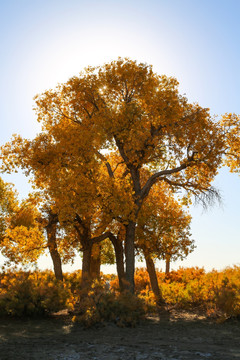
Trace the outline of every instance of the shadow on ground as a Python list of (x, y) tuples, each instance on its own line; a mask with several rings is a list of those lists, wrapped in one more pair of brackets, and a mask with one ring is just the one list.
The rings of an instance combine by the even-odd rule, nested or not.
[(213, 321), (208, 320), (203, 316), (187, 312), (177, 312), (172, 311), (169, 318), (150, 317), (135, 328), (120, 328), (113, 324), (103, 324), (91, 329), (84, 329), (78, 324), (73, 324), (70, 317), (66, 314), (42, 319), (23, 319), (1, 318), (0, 323), (0, 360), (31, 359), (53, 360), (57, 359), (76, 360), (82, 359), (87, 360), (141, 360), (145, 359), (150, 360), (165, 360), (170, 359), (181, 360), (215, 359), (220, 360), (227, 360), (240, 359), (240, 322), (236, 320), (229, 320), (219, 324)]

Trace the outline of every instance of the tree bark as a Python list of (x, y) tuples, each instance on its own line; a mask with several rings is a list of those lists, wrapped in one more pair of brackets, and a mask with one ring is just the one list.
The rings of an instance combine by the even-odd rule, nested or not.
[(126, 280), (128, 284), (127, 285), (128, 290), (132, 293), (134, 293), (135, 285), (134, 281), (135, 263), (135, 248), (134, 244), (135, 238), (136, 223), (134, 221), (130, 221), (126, 227), (125, 248), (126, 271)]
[(89, 244), (89, 245), (84, 247), (83, 249), (82, 268), (82, 280), (81, 284), (83, 288), (84, 287), (88, 286), (91, 282), (90, 268), (91, 264), (92, 245), (93, 244)]
[(91, 259), (93, 243), (91, 240), (90, 231), (90, 227), (89, 222), (85, 221), (83, 221), (81, 217), (77, 214), (76, 213), (74, 228), (75, 228), (79, 243), (81, 244), (82, 249), (82, 272), (81, 287), (84, 288), (88, 288), (91, 283), (91, 271), (90, 273), (91, 265)]
[(62, 265), (61, 258), (58, 251), (57, 247), (56, 238), (57, 220), (57, 216), (50, 213), (49, 218), (49, 222), (47, 226), (46, 225), (47, 237), (47, 244), (53, 264), (54, 269), (54, 273), (57, 280), (63, 281)]
[(100, 277), (101, 256), (101, 246), (99, 243), (95, 243), (92, 248), (92, 252), (90, 264), (90, 273), (91, 279), (99, 279)]
[(166, 262), (165, 273), (167, 276), (170, 272), (170, 256), (168, 255), (166, 255)]
[(122, 241), (118, 239), (115, 236), (111, 238), (112, 243), (114, 247), (115, 252), (116, 264), (117, 272), (118, 276), (119, 286), (121, 292), (125, 290), (126, 280), (124, 266), (124, 253), (122, 243)]
[(149, 255), (147, 251), (144, 251), (144, 255), (146, 263), (147, 269), (149, 276), (152, 290), (155, 296), (158, 305), (165, 303), (164, 302), (161, 291), (159, 287), (156, 272), (154, 262), (151, 257), (150, 254)]

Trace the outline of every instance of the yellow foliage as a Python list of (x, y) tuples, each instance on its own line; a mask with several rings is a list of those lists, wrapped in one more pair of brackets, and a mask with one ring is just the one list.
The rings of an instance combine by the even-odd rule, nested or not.
[(224, 131), (226, 145), (224, 162), (223, 163), (229, 167), (231, 172), (234, 172), (239, 173), (240, 167), (240, 117), (239, 115), (230, 113), (231, 114), (226, 114), (222, 116), (221, 125)]
[[(191, 195), (199, 197), (211, 190), (211, 184), (220, 166), (225, 148), (225, 141), (223, 128), (219, 122), (210, 116), (209, 109), (188, 102), (187, 98), (179, 93), (177, 80), (164, 75), (160, 76), (153, 72), (152, 66), (127, 59), (119, 59), (95, 68), (89, 67), (83, 72), (64, 83), (35, 97), (36, 104), (35, 108), (37, 119), (42, 127), (41, 132), (32, 140), (23, 139), (17, 135), (1, 149), (2, 170), (9, 172), (21, 168), (27, 175), (31, 175), (34, 186), (42, 191), (54, 205), (61, 227), (66, 234), (59, 243), (59, 248), (69, 261), (73, 255), (73, 249), (85, 249), (91, 245), (94, 238), (101, 235), (108, 230), (118, 233), (119, 228), (138, 222), (144, 224), (149, 215), (150, 222), (147, 231), (154, 225), (156, 232), (147, 237), (140, 232), (137, 240), (159, 257), (165, 257), (171, 254), (172, 258), (183, 257), (193, 250), (193, 242), (189, 238), (189, 215), (181, 211), (180, 205), (173, 201), (172, 191), (180, 188), (186, 191), (182, 202), (189, 204)], [(129, 273), (134, 269), (134, 258), (127, 257)], [(19, 239), (24, 249), (23, 230), (19, 231)], [(152, 204), (147, 198), (154, 199), (154, 193), (159, 196), (158, 201)], [(10, 243), (14, 241), (13, 234), (8, 233)], [(158, 216), (153, 212), (156, 204), (158, 209)], [(167, 214), (162, 223), (159, 221), (162, 215)], [(133, 248), (134, 237), (129, 240)], [(236, 137), (236, 125), (232, 136)], [(31, 247), (35, 240), (30, 240)], [(154, 188), (158, 182), (159, 188)]]
[[(90, 288), (81, 289), (81, 271), (64, 275), (64, 282), (57, 281), (52, 272), (47, 271), (43, 272), (18, 272), (10, 271), (0, 273), (0, 314), (5, 315), (30, 316), (47, 314), (66, 308), (74, 312), (74, 320), (88, 327), (103, 321), (113, 321), (119, 326), (135, 326), (144, 315), (158, 311), (154, 295), (150, 289), (148, 274), (145, 269), (137, 269), (135, 279), (137, 290), (136, 297), (126, 292), (121, 294), (114, 287), (114, 275), (105, 275), (100, 282), (94, 282)], [(167, 278), (163, 272), (157, 272), (160, 287), (167, 305), (174, 305), (176, 309), (197, 310), (205, 311), (206, 315), (224, 318), (240, 315), (240, 268), (236, 266), (222, 271), (213, 270), (207, 273), (201, 268), (182, 268), (172, 272)], [(105, 283), (112, 279), (111, 289)]]
[(176, 198), (169, 185), (162, 183), (154, 185), (154, 186), (145, 200), (140, 211), (138, 218), (138, 222), (136, 232), (136, 245), (140, 253), (150, 253), (154, 258), (163, 259), (169, 258), (172, 262), (179, 258), (182, 259), (194, 250), (194, 242), (191, 238), (190, 227), (191, 217), (183, 208), (182, 204)]
[(54, 277), (53, 273), (45, 271), (47, 272), (9, 272), (0, 274), (0, 315), (27, 316), (45, 315), (55, 311), (58, 311), (67, 307), (72, 310), (72, 296), (68, 284), (57, 281)]
[(2, 250), (2, 254), (8, 258), (12, 262), (25, 264), (30, 262), (32, 263), (36, 262), (38, 258), (43, 252), (46, 245), (46, 241), (41, 230), (36, 227), (32, 228), (28, 228), (24, 226), (15, 226), (17, 227), (7, 229), (3, 240), (1, 244)]

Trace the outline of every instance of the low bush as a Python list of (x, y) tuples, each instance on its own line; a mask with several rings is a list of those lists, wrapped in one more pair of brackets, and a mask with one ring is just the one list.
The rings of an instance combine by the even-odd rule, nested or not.
[(36, 316), (48, 314), (55, 311), (58, 311), (67, 307), (71, 308), (71, 303), (72, 297), (71, 292), (67, 283), (57, 281), (51, 272), (12, 272), (4, 273), (0, 275), (0, 315), (25, 316)]
[(121, 327), (134, 327), (143, 317), (145, 312), (143, 301), (138, 297), (127, 292), (119, 293), (110, 292), (105, 282), (95, 281), (90, 288), (87, 293), (82, 291), (80, 292), (79, 297), (75, 311), (75, 315), (72, 320), (82, 324), (86, 327), (89, 327), (98, 323), (106, 321), (110, 321), (115, 323)]
[[(120, 293), (116, 275), (102, 275), (102, 280), (96, 281), (89, 287), (81, 290), (81, 271), (65, 274), (63, 282), (56, 280), (53, 273), (49, 271), (22, 272), (12, 271), (0, 273), (0, 315), (25, 316), (33, 316), (44, 315), (64, 309), (69, 309), (75, 312), (74, 320), (79, 322), (88, 327), (103, 321), (113, 321), (119, 326), (135, 326), (140, 319), (146, 314), (158, 311), (154, 295), (151, 290), (148, 273), (145, 269), (137, 269), (135, 273), (136, 295), (132, 295), (126, 292)], [(236, 266), (220, 271), (213, 270), (207, 273), (203, 269), (195, 268), (181, 269), (172, 272), (166, 276), (163, 272), (157, 272), (158, 281), (165, 303), (176, 308), (188, 310), (199, 308), (208, 315), (215, 316), (232, 317), (240, 315), (240, 267)]]

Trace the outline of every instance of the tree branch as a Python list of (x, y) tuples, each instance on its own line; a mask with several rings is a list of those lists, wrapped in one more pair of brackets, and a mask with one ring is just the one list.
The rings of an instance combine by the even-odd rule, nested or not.
[(108, 172), (108, 173), (110, 177), (110, 178), (114, 178), (114, 174), (113, 172), (110, 164), (107, 160), (105, 156), (98, 151), (97, 153), (101, 160), (105, 162)]
[(148, 194), (151, 188), (161, 176), (169, 175), (180, 172), (188, 167), (188, 163), (184, 163), (178, 167), (175, 168), (170, 170), (163, 170), (156, 173), (151, 176), (147, 181), (143, 187), (140, 194), (140, 199), (143, 200)]
[(102, 235), (91, 238), (92, 243), (98, 243), (108, 238), (110, 239), (113, 235), (110, 231), (108, 231), (103, 234)]

